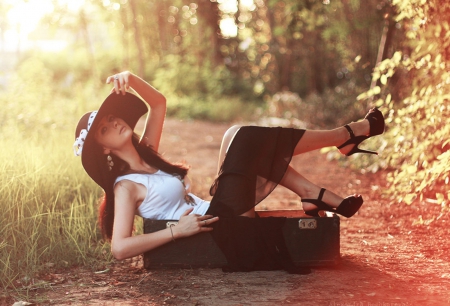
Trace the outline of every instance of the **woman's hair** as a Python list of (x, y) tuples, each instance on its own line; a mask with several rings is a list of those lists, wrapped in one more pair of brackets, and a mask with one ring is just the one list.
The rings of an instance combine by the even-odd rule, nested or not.
[[(104, 191), (104, 195), (100, 200), (98, 221), (103, 237), (109, 240), (112, 238), (113, 225), (114, 221), (114, 183), (117, 177), (123, 175), (131, 170), (129, 164), (115, 155), (111, 154), (114, 164), (111, 171), (110, 181)], [(150, 146), (144, 146), (139, 143), (139, 136), (134, 133), (132, 138), (132, 142), (140, 156), (146, 163), (155, 168), (170, 174), (179, 175), (184, 178), (188, 171), (188, 166), (181, 164), (175, 164), (167, 161), (157, 152)]]

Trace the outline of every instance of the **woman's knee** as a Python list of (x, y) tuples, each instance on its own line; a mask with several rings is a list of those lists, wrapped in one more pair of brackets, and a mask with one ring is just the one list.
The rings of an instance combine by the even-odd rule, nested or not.
[(225, 132), (225, 133), (222, 140), (222, 150), (224, 150), (226, 151), (234, 137), (237, 132), (241, 127), (240, 125), (235, 125), (231, 127)]
[(231, 127), (224, 133), (224, 134), (221, 145), (219, 155), (218, 168), (218, 172), (225, 157), (227, 151), (234, 137), (237, 132), (241, 127), (240, 125), (235, 125)]
[(241, 127), (241, 125), (233, 125), (226, 131), (223, 138), (225, 139), (229, 139), (227, 140), (230, 141), (236, 133)]

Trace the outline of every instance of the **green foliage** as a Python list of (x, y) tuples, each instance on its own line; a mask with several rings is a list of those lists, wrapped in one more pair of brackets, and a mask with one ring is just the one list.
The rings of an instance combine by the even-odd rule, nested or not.
[(250, 103), (243, 101), (242, 97), (234, 96), (215, 97), (199, 96), (187, 96), (167, 95), (167, 115), (170, 116), (185, 119), (210, 120), (216, 122), (229, 122), (243, 120), (245, 121), (253, 118), (255, 114), (255, 109), (260, 105), (256, 102)]
[(389, 195), (407, 204), (427, 199), (448, 209), (450, 201), (450, 192), (448, 191), (450, 163), (450, 144), (448, 138), (450, 134), (450, 84), (449, 61), (450, 39), (449, 22), (450, 6), (449, 2), (433, 0), (429, 1), (397, 0), (393, 2), (398, 8), (399, 14), (397, 20), (403, 22), (407, 30), (409, 52), (406, 47), (404, 52), (397, 51), (393, 57), (384, 61), (374, 70), (373, 79), (379, 82), (380, 86), (363, 94), (359, 98), (378, 98), (376, 103), (388, 117), (387, 122), (388, 131), (385, 135), (387, 146), (383, 155), (387, 160), (388, 166), (392, 171), (389, 177)]
[[(370, 78), (369, 74), (376, 60), (377, 51), (384, 22), (383, 18), (385, 1), (332, 1), (327, 3), (320, 1), (261, 1), (257, 3), (258, 8), (251, 12), (242, 7), (235, 16), (240, 21), (238, 37), (225, 42), (220, 49), (230, 69), (237, 71), (239, 76), (253, 84), (257, 92), (271, 96), (285, 90), (296, 92), (303, 98), (311, 94), (323, 95), (326, 90), (332, 90), (338, 86), (354, 86), (359, 87), (368, 86)], [(361, 64), (354, 66), (353, 61), (359, 55)]]
[(216, 121), (217, 122), (227, 122), (251, 117), (252, 110), (256, 107), (254, 97), (250, 100), (245, 99), (246, 94), (235, 95), (236, 88), (245, 86), (245, 84), (237, 84), (230, 71), (223, 66), (213, 68), (210, 62), (206, 61), (199, 66), (196, 62), (196, 58), (192, 56), (167, 55), (164, 59), (154, 74), (152, 84), (167, 96), (168, 104), (168, 115), (174, 117)]
[(17, 73), (11, 81), (8, 93), (0, 98), (3, 100), (4, 110), (1, 114), (1, 119), (2, 125), (9, 126), (15, 126), (22, 130), (33, 130), (36, 125), (46, 125), (48, 129), (52, 123), (49, 111), (51, 111), (46, 107), (53, 99), (50, 87), (52, 78), (52, 72), (46, 68), (44, 64), (38, 60), (32, 58), (25, 61), (18, 68)]
[(167, 55), (156, 70), (153, 77), (154, 79), (153, 83), (161, 92), (168, 93), (173, 93), (178, 95), (189, 96), (207, 95), (212, 96), (219, 96), (230, 92), (233, 84), (230, 72), (223, 66), (213, 67), (209, 61), (205, 61), (200, 64), (197, 63), (197, 59), (193, 56)]
[(108, 92), (108, 88), (104, 85), (102, 90), (98, 90), (98, 85), (89, 79), (75, 80), (70, 70), (56, 72), (64, 80), (56, 79), (53, 70), (49, 67), (47, 59), (39, 56), (31, 56), (21, 62), (11, 79), (5, 92), (0, 95), (0, 102), (4, 107), (4, 111), (0, 113), (1, 126), (4, 132), (19, 133), (28, 138), (38, 140), (46, 137), (42, 130), (67, 129), (72, 130), (74, 117), (79, 118), (84, 112), (97, 108), (101, 100)]

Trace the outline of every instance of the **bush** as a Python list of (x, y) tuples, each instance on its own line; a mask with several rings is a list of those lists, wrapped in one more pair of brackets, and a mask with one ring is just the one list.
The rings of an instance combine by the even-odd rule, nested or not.
[[(448, 70), (450, 43), (448, 36), (450, 24), (446, 18), (450, 13), (450, 3), (436, 0), (426, 1), (394, 0), (400, 13), (396, 21), (403, 21), (407, 28), (407, 35), (410, 52), (396, 52), (393, 57), (382, 62), (374, 71), (373, 79), (380, 82), (381, 86), (361, 95), (360, 100), (378, 96), (377, 105), (382, 107), (384, 113), (388, 115), (387, 123), (388, 129), (385, 137), (387, 144), (385, 155), (390, 169), (388, 194), (397, 201), (409, 204), (427, 199), (432, 203), (436, 203), (446, 210), (450, 207), (449, 175), (450, 171), (450, 143), (448, 139), (450, 132), (450, 109), (449, 105), (450, 95), (450, 74)], [(408, 94), (399, 101), (395, 101), (391, 98), (397, 96), (394, 84), (389, 83), (398, 75), (406, 79), (405, 86), (402, 91)]]

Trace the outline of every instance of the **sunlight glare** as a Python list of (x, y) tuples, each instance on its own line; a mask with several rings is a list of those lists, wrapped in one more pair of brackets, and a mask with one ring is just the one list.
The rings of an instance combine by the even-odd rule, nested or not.
[(219, 4), (219, 9), (223, 12), (228, 14), (232, 14), (237, 12), (237, 1), (235, 0), (219, 0), (217, 1)]
[(220, 22), (220, 27), (222, 35), (226, 37), (236, 37), (237, 35), (238, 30), (233, 17), (229, 17), (221, 19)]
[[(29, 34), (35, 29), (43, 15), (44, 15), (53, 11), (53, 4), (49, 1), (40, 1), (36, 0), (24, 1), (14, 1), (10, 0), (11, 8), (7, 14), (8, 21), (12, 28), (8, 32), (16, 32), (12, 34), (18, 35), (21, 40), (27, 38)], [(12, 33), (8, 33), (9, 37)]]
[[(64, 49), (66, 45), (63, 41), (42, 40), (38, 41), (29, 41), (29, 35), (34, 31), (35, 31), (40, 21), (45, 15), (53, 12), (54, 9), (53, 0), (6, 0), (6, 4), (11, 6), (7, 13), (7, 18), (9, 27), (4, 31), (4, 44), (0, 49), (6, 51), (14, 51), (28, 49), (36, 46), (43, 50), (52, 51), (56, 51)], [(64, 6), (70, 11), (77, 11), (85, 4), (85, 0), (58, 0), (58, 4)]]
[(239, 3), (241, 9), (253, 11), (255, 9), (255, 5), (253, 0), (240, 0)]
[(219, 25), (221, 32), (224, 37), (236, 37), (238, 34), (238, 27), (235, 22), (235, 18), (233, 17), (238, 11), (238, 3), (241, 11), (251, 11), (255, 9), (255, 5), (253, 0), (240, 0), (239, 2), (236, 0), (217, 0), (219, 5), (219, 9), (223, 12), (222, 18)]

